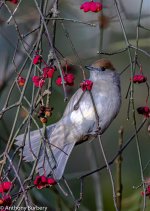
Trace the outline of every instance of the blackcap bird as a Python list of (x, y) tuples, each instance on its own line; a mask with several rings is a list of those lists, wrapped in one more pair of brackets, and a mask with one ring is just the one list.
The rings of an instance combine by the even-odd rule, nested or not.
[[(16, 145), (23, 147), (23, 154), (24, 160), (28, 162), (37, 161), (36, 171), (41, 175), (51, 175), (55, 180), (59, 180), (62, 176), (68, 159), (73, 148), (76, 144), (91, 140), (95, 138), (98, 134), (102, 134), (108, 127), (117, 115), (119, 111), (121, 103), (120, 80), (119, 75), (110, 61), (106, 59), (100, 59), (92, 64), (91, 66), (87, 66), (87, 68), (90, 72), (90, 76), (89, 80), (93, 81), (93, 86), (91, 91), (85, 91), (84, 96), (81, 88), (77, 90), (68, 103), (61, 119), (56, 123), (51, 125), (46, 128), (46, 138), (42, 137), (42, 130), (33, 131), (26, 135), (26, 138), (23, 133), (23, 135), (19, 135), (16, 139)], [(95, 111), (93, 104), (93, 100), (95, 105), (96, 111)], [(78, 102), (78, 106), (76, 109), (75, 106)], [(96, 119), (96, 112), (98, 117)]]

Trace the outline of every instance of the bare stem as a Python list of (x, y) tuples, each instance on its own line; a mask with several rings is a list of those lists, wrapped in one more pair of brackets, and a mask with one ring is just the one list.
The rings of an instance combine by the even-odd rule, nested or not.
[[(122, 159), (122, 154), (120, 153), (121, 154), (117, 157), (116, 162), (116, 200), (117, 206), (119, 211), (121, 211), (122, 195), (122, 188), (123, 190), (122, 181), (122, 163), (123, 157)], [(122, 126), (118, 132), (119, 134), (119, 149), (121, 149), (123, 144), (123, 129)]]

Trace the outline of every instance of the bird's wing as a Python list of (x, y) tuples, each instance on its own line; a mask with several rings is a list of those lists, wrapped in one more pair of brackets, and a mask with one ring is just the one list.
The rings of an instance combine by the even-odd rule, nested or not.
[(78, 89), (71, 98), (67, 105), (65, 110), (63, 114), (63, 117), (66, 116), (71, 113), (74, 109), (74, 107), (79, 100), (81, 96), (83, 93), (82, 89)]

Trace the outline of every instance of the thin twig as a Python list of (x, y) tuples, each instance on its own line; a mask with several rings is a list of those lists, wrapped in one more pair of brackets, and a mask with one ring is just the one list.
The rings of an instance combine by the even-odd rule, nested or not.
[(54, 17), (56, 18), (53, 17), (51, 18), (45, 18), (45, 20), (50, 20), (63, 21), (69, 21), (70, 22), (83, 24), (88, 25), (92, 27), (95, 27), (96, 25), (97, 24), (93, 24), (85, 22), (78, 20), (77, 20), (66, 18), (58, 17), (60, 18), (56, 17), (58, 18)]
[[(121, 154), (117, 157), (116, 162), (116, 201), (118, 210), (121, 211), (122, 199), (122, 188), (123, 190), (122, 181), (122, 163), (123, 157), (122, 159), (122, 154), (120, 153)], [(123, 129), (122, 126), (118, 132), (119, 134), (119, 149), (121, 149), (123, 144)]]
[(103, 156), (105, 162), (107, 167), (107, 171), (108, 170), (111, 182), (113, 195), (114, 206), (116, 210), (117, 211), (118, 211), (117, 205), (116, 202), (116, 193), (115, 188), (114, 181), (110, 167), (108, 162), (106, 156), (103, 146), (102, 142), (101, 137), (102, 136), (98, 135), (98, 138), (100, 146)]

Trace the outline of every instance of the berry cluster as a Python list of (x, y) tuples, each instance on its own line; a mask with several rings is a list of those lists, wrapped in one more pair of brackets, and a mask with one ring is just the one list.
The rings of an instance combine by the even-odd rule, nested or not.
[(36, 177), (34, 181), (34, 185), (38, 188), (36, 189), (41, 189), (47, 187), (52, 186), (58, 183), (52, 178), (45, 177), (44, 175), (40, 176), (36, 176)]
[(50, 117), (52, 114), (53, 108), (49, 107), (41, 106), (39, 111), (38, 114), (38, 118), (40, 118), (40, 121), (43, 123), (47, 123), (47, 117)]
[[(34, 87), (38, 87), (42, 88), (45, 83), (45, 79), (48, 78), (52, 78), (54, 74), (55, 70), (55, 67), (51, 66), (47, 66), (42, 69), (43, 73), (41, 76), (33, 76), (32, 78), (33, 84), (36, 86)], [(40, 64), (45, 61), (43, 60), (41, 55), (36, 54), (34, 58), (33, 59), (33, 64), (36, 65)]]
[(91, 2), (84, 2), (80, 7), (80, 9), (84, 11), (85, 12), (89, 12), (89, 11), (93, 12), (97, 12), (101, 11), (103, 7), (101, 3), (99, 2), (89, 1)]
[(150, 107), (146, 106), (142, 106), (144, 107), (138, 107), (137, 110), (138, 113), (143, 115), (147, 118), (149, 118), (150, 116)]
[[(145, 83), (147, 81), (147, 77), (143, 75), (143, 70), (141, 64), (140, 67), (140, 72), (139, 74), (135, 74), (133, 77), (133, 78), (130, 79), (130, 81), (136, 84), (136, 83), (138, 84)], [(144, 116), (145, 118), (149, 118), (150, 116), (150, 106), (149, 108), (146, 104), (146, 106), (142, 106), (137, 108), (138, 115), (139, 114), (140, 114)], [(147, 105), (148, 98), (147, 96), (146, 103)]]
[(42, 88), (45, 83), (45, 78), (42, 76), (33, 76), (32, 79), (32, 81), (35, 87), (39, 87)]
[(33, 59), (33, 64), (37, 65), (41, 63), (42, 63), (43, 60), (41, 55), (37, 54), (36, 54)]
[[(74, 85), (74, 82), (75, 78), (73, 74), (71, 73), (65, 73), (67, 74), (63, 73), (63, 78), (65, 83), (65, 85), (72, 86)], [(58, 76), (57, 80), (56, 78), (56, 84), (59, 86), (63, 85), (62, 84), (62, 77), (61, 76)]]
[[(10, 195), (5, 193), (9, 191), (10, 191), (12, 187), (12, 183), (9, 181), (5, 181), (7, 182), (1, 182), (0, 187), (0, 192), (2, 195), (2, 197), (0, 199), (0, 206), (4, 207), (9, 206), (11, 206), (12, 202), (12, 199)], [(4, 211), (4, 209), (2, 210)]]
[(10, 190), (12, 187), (12, 183), (9, 181), (5, 181), (7, 182), (2, 182), (0, 185), (0, 193), (6, 192)]
[(92, 89), (93, 83), (92, 81), (87, 79), (88, 80), (84, 80), (84, 81), (80, 83), (80, 86), (83, 91), (89, 90), (90, 91)]
[(149, 184), (146, 188), (145, 192), (141, 192), (142, 196), (145, 196), (143, 195), (148, 196), (150, 197), (150, 186)]
[(10, 195), (8, 195), (10, 194), (6, 195), (1, 198), (0, 199), (0, 206), (5, 207), (11, 206), (12, 204), (12, 199)]
[(147, 77), (146, 77), (142, 74), (136, 74), (138, 75), (133, 75), (135, 76), (131, 79), (133, 82), (134, 83), (140, 83), (138, 84), (143, 83), (147, 81)]
[(46, 78), (52, 78), (55, 71), (55, 68), (53, 67), (47, 67), (43, 68), (43, 77)]
[(19, 75), (17, 79), (17, 82), (20, 87), (23, 87), (25, 83), (26, 79), (25, 81), (25, 77), (24, 79), (23, 77)]
[(18, 0), (6, 0), (14, 4), (17, 4), (18, 2)]

